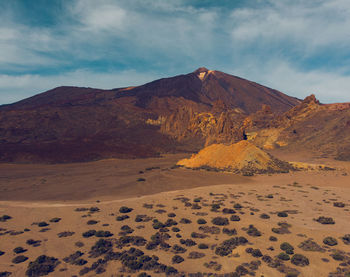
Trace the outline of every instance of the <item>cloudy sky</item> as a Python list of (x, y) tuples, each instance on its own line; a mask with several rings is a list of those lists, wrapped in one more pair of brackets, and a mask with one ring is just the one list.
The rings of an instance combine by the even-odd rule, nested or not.
[(324, 103), (350, 101), (350, 0), (344, 0), (234, 0), (197, 0), (98, 0), (22, 0), (0, 1), (0, 104), (10, 103), (61, 85), (71, 85), (104, 88), (113, 88), (140, 84), (160, 78), (190, 72), (201, 66), (233, 74), (279, 90), (293, 96), (301, 98), (313, 93)]

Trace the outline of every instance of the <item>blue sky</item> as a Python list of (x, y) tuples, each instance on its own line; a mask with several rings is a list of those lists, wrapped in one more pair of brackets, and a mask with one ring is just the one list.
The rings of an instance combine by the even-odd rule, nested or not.
[(112, 88), (142, 84), (159, 78), (191, 72), (201, 66), (233, 74), (279, 90), (290, 95), (301, 98), (313, 93), (324, 103), (350, 101), (350, 0), (311, 0), (307, 1), (293, 0), (219, 0), (168, 0), (98, 0), (21, 0), (0, 0), (0, 104), (10, 103), (61, 85), (71, 85), (104, 88)]

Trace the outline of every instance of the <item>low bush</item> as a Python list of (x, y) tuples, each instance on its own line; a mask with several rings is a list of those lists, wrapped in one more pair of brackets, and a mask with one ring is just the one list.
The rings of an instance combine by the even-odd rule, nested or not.
[(62, 219), (57, 217), (56, 217), (51, 219), (50, 218), (49, 222), (56, 223), (60, 221)]
[(320, 216), (320, 217), (316, 219), (316, 221), (322, 224), (335, 224), (335, 222), (333, 218), (329, 217)]
[(268, 214), (264, 213), (260, 215), (260, 218), (265, 219), (269, 219), (270, 217)]
[(201, 242), (198, 246), (199, 249), (208, 249), (209, 248), (208, 244), (202, 243)]
[(172, 262), (172, 263), (177, 264), (182, 263), (184, 260), (184, 258), (180, 257), (182, 256), (176, 255), (174, 257), (173, 255)]
[(255, 236), (253, 237), (261, 236), (261, 232), (253, 225), (249, 225), (249, 226), (247, 230), (247, 234), (250, 236)]
[(298, 266), (305, 266), (309, 265), (309, 259), (305, 256), (301, 254), (294, 254), (291, 259), (291, 263)]
[(277, 255), (278, 260), (279, 259), (285, 261), (290, 260), (290, 256), (287, 254), (283, 252)]
[(216, 217), (212, 219), (212, 223), (215, 225), (222, 226), (228, 225), (229, 224), (229, 220), (227, 218), (221, 217)]
[(130, 217), (127, 215), (119, 215), (121, 216), (117, 216), (116, 219), (118, 221), (122, 221), (127, 219)]
[(282, 211), (283, 212), (278, 212), (277, 215), (279, 217), (288, 217), (288, 214), (287, 213)]
[(233, 209), (225, 208), (221, 211), (225, 214), (234, 214), (237, 212)]
[(197, 224), (203, 225), (201, 224), (206, 224), (207, 222), (205, 219), (201, 218), (197, 220)]
[(29, 263), (25, 274), (29, 277), (34, 277), (47, 275), (55, 270), (55, 269), (60, 263), (57, 258), (51, 257), (49, 257), (45, 255), (41, 255), (34, 261)]
[(22, 247), (17, 247), (13, 249), (13, 252), (17, 254), (23, 253), (27, 251), (27, 249), (25, 249)]
[(123, 207), (120, 207), (119, 212), (122, 213), (129, 213), (134, 209), (125, 206), (121, 206)]
[(337, 240), (335, 238), (331, 237), (326, 237), (325, 239), (324, 237), (323, 243), (330, 246), (334, 246), (338, 244)]
[(240, 221), (241, 220), (239, 216), (237, 215), (233, 215), (230, 217), (230, 221)]
[(263, 256), (261, 251), (259, 250), (261, 249), (253, 249), (251, 253), (253, 257), (262, 257)]
[(27, 258), (29, 257), (27, 257), (23, 255), (19, 255), (12, 259), (12, 263), (16, 263), (15, 264), (21, 263), (29, 259)]
[(341, 202), (334, 202), (333, 205), (334, 207), (338, 207), (341, 208), (345, 207), (345, 203)]
[(0, 222), (6, 222), (8, 220), (12, 219), (12, 217), (8, 215), (4, 215), (0, 217)]
[(237, 233), (236, 229), (233, 229), (223, 228), (222, 232), (225, 234), (229, 235), (230, 236), (236, 235)]
[(81, 235), (85, 238), (88, 238), (94, 236), (96, 234), (96, 230), (89, 230), (85, 232)]
[(293, 253), (294, 247), (292, 245), (287, 242), (284, 242), (280, 245), (280, 249), (284, 251), (288, 254), (295, 254)]

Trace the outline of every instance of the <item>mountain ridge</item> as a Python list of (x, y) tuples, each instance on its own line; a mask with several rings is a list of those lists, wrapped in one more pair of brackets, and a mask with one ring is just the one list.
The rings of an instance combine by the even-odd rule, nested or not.
[[(38, 162), (51, 163), (87, 161), (106, 158), (142, 158), (156, 156), (166, 153), (193, 152), (214, 143), (233, 143), (244, 139), (247, 131), (257, 131), (257, 139), (265, 128), (280, 126), (284, 131), (277, 135), (288, 134), (288, 145), (293, 143), (286, 122), (291, 122), (287, 116), (297, 117), (301, 112), (306, 102), (245, 79), (218, 71), (199, 68), (193, 72), (153, 81), (140, 86), (119, 88), (110, 90), (62, 86), (14, 103), (0, 107), (0, 161), (15, 162)], [(328, 109), (327, 114), (337, 114), (341, 106), (344, 114), (348, 111), (347, 106), (338, 105)], [(318, 103), (315, 107), (324, 106)], [(309, 113), (314, 114), (316, 110)], [(273, 146), (277, 145), (274, 141)]]

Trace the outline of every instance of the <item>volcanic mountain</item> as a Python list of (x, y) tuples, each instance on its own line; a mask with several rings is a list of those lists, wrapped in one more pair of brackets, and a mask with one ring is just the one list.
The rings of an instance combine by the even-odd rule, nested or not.
[(236, 122), (241, 122), (248, 116), (261, 110), (263, 105), (269, 106), (273, 113), (282, 114), (299, 104), (300, 100), (250, 81), (218, 71), (200, 68), (191, 73), (158, 80), (140, 86), (107, 90), (73, 87), (59, 87), (12, 104), (0, 106), (0, 160), (15, 162), (46, 162), (50, 163), (84, 161), (115, 157), (129, 158), (157, 156), (162, 153), (170, 153), (182, 151), (194, 151), (214, 142), (239, 141), (243, 135), (241, 125)]

